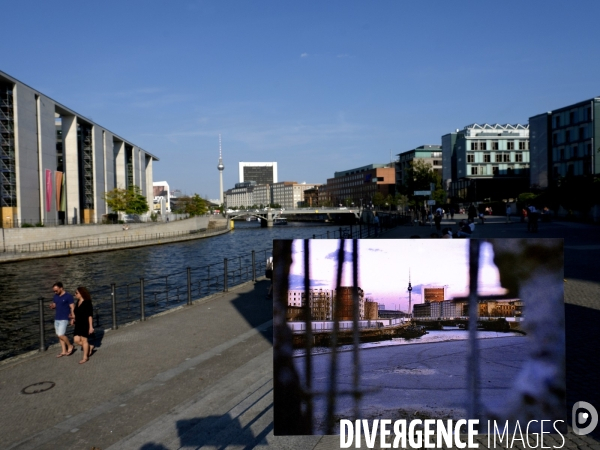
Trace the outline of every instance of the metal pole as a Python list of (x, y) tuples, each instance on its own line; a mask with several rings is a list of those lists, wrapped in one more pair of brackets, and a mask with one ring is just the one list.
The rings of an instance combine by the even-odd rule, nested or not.
[(145, 303), (144, 282), (144, 278), (140, 278), (140, 309), (141, 321), (145, 321)]
[(118, 329), (117, 321), (116, 304), (116, 286), (113, 282), (111, 285), (112, 309), (112, 329), (114, 330)]
[(478, 297), (478, 277), (480, 244), (478, 240), (470, 239), (469, 244), (469, 318), (468, 322), (469, 328), (467, 362), (467, 385), (469, 398), (467, 408), (467, 414), (469, 419), (479, 419), (479, 370), (477, 332), (477, 324), (479, 312)]
[(191, 278), (191, 269), (189, 266), (187, 269), (187, 304), (190, 305), (192, 304)]
[(253, 249), (251, 254), (252, 260), (252, 281), (255, 282), (256, 282), (256, 267), (255, 256), (255, 252)]
[(40, 344), (39, 351), (43, 353), (46, 349), (45, 344), (45, 334), (44, 319), (43, 302), (44, 298), (40, 296), (38, 299), (39, 303), (39, 319), (40, 323), (39, 327), (40, 337)]
[(223, 286), (224, 284), (223, 292), (228, 292), (228, 262), (227, 258), (224, 258), (224, 279)]
[(350, 239), (353, 239), (353, 228), (351, 223), (350, 226)]

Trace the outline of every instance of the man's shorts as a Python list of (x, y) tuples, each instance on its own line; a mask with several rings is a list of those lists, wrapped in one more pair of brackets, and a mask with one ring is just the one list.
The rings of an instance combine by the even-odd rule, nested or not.
[(54, 325), (57, 336), (62, 336), (66, 334), (67, 327), (69, 322), (69, 320), (55, 320)]

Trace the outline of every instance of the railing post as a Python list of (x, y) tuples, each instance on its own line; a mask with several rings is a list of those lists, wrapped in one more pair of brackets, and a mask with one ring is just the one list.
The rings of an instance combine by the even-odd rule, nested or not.
[(228, 292), (228, 262), (227, 258), (224, 258), (224, 279), (223, 283), (224, 289), (223, 287), (223, 292)]
[(141, 321), (145, 321), (145, 301), (144, 282), (144, 278), (140, 278), (140, 317)]
[(339, 238), (341, 239), (343, 237), (342, 232), (342, 227), (339, 227)]
[(255, 252), (253, 249), (251, 254), (252, 260), (252, 281), (255, 282), (256, 282), (256, 267), (255, 256)]
[(353, 239), (353, 228), (351, 223), (350, 226), (350, 239)]
[(187, 304), (190, 305), (192, 304), (191, 278), (191, 269), (189, 266), (187, 269)]
[(112, 309), (112, 329), (114, 330), (118, 329), (117, 321), (116, 304), (116, 286), (113, 282), (111, 285)]
[(45, 344), (45, 336), (44, 317), (43, 302), (44, 298), (40, 296), (38, 299), (39, 305), (39, 319), (40, 323), (39, 327), (40, 337), (40, 344), (39, 351), (43, 353), (46, 349)]

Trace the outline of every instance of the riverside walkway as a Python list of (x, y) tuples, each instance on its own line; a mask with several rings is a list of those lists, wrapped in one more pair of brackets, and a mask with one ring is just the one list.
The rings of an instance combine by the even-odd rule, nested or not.
[[(272, 380), (272, 304), (264, 298), (269, 283), (249, 283), (144, 322), (101, 333), (98, 349), (86, 364), (79, 365), (80, 351), (69, 357), (56, 358), (57, 348), (0, 364), (0, 449), (132, 449), (159, 450), (181, 448), (219, 448), (330, 449), (339, 448), (339, 438), (331, 436), (273, 437)], [(593, 346), (599, 337), (600, 305), (600, 235), (598, 227), (571, 223), (541, 224), (536, 237), (565, 237), (565, 282), (567, 354), (567, 386), (568, 414), (573, 403), (582, 400), (600, 408), (600, 360)], [(477, 228), (475, 237), (528, 237), (525, 224), (504, 224), (502, 218), (493, 219)], [(568, 433), (565, 448), (600, 448), (597, 438)], [(385, 233), (382, 238), (406, 238), (430, 227), (403, 226)], [(479, 436), (480, 448), (486, 448), (485, 436)]]

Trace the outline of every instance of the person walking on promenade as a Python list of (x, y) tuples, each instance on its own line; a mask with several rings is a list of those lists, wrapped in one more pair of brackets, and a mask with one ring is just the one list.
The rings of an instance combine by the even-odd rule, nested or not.
[(450, 207), (450, 219), (453, 220), (454, 218), (454, 214), (455, 212), (453, 207)]
[(477, 216), (477, 211), (475, 206), (471, 203), (468, 209), (468, 219), (471, 220), (475, 220)]
[(71, 345), (69, 339), (66, 335), (66, 330), (70, 320), (73, 316), (74, 306), (74, 301), (73, 296), (65, 291), (62, 282), (58, 281), (53, 286), (53, 290), (54, 294), (53, 301), (50, 305), (50, 308), (55, 310), (55, 331), (58, 337), (62, 351), (56, 357), (68, 356), (72, 354), (74, 350), (74, 345)]
[(379, 229), (380, 223), (379, 217), (376, 215), (375, 215), (373, 220), (375, 228), (375, 237), (378, 237), (379, 233)]
[(83, 364), (87, 362), (93, 351), (94, 346), (89, 344), (88, 340), (90, 335), (94, 332), (92, 321), (93, 321), (93, 309), (90, 292), (84, 287), (78, 287), (75, 294), (77, 302), (74, 309), (74, 319), (72, 319), (72, 324), (74, 324), (74, 342), (82, 347), (83, 355), (82, 359), (78, 364)]
[(528, 209), (528, 231), (534, 232), (538, 232), (538, 225), (539, 213), (535, 207), (534, 205), (530, 205)]
[(441, 231), (441, 227), (442, 215), (441, 213), (437, 212), (434, 218), (434, 220), (436, 228), (437, 231)]
[(510, 223), (511, 221), (512, 208), (511, 208), (510, 204), (507, 204), (506, 209), (506, 223)]

